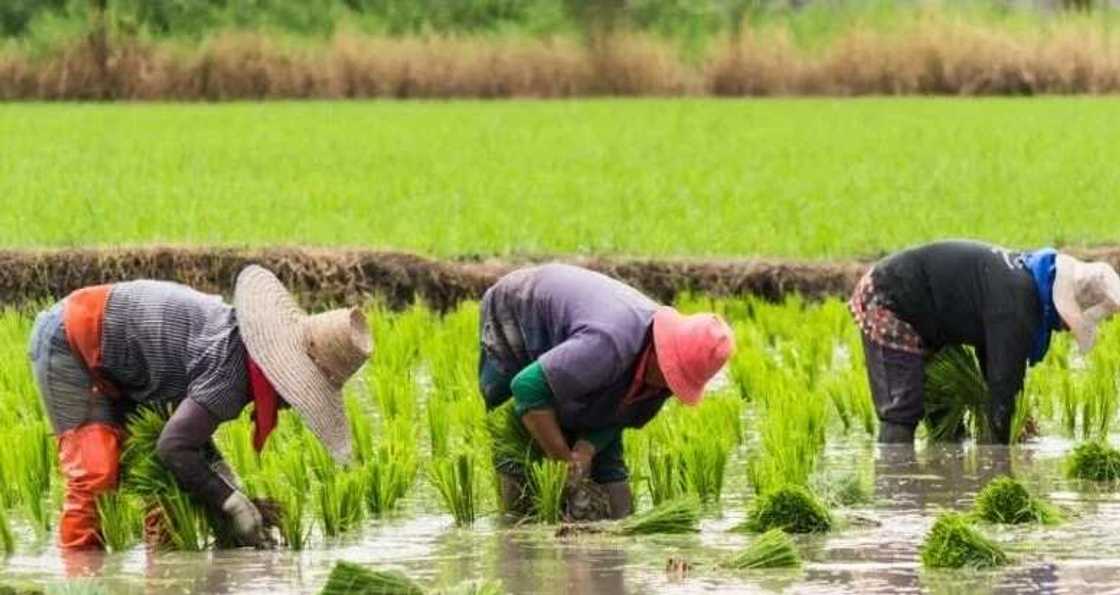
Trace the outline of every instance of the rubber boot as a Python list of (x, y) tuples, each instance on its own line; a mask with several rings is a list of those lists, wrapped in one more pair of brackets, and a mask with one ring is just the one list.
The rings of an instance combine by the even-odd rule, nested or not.
[(628, 517), (632, 512), (632, 492), (629, 482), (625, 481), (617, 481), (600, 485), (606, 491), (609, 503), (610, 518), (616, 520)]
[(878, 439), (878, 443), (883, 444), (912, 444), (914, 440), (915, 430), (915, 426), (896, 424), (891, 422), (881, 421)]
[(503, 512), (517, 519), (524, 518), (532, 514), (532, 504), (528, 496), (524, 480), (517, 476), (504, 473), (498, 473), (499, 479)]

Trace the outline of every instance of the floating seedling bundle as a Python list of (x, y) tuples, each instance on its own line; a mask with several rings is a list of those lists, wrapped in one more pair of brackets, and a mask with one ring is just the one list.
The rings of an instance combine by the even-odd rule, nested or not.
[(1036, 523), (1053, 524), (1061, 520), (1061, 515), (1052, 505), (1032, 495), (1022, 483), (1008, 476), (1001, 476), (990, 481), (977, 496), (973, 513), (979, 518), (992, 523), (1009, 524)]
[(830, 530), (833, 523), (832, 517), (825, 505), (806, 487), (790, 484), (766, 493), (756, 499), (748, 515), (748, 520), (739, 528), (754, 532), (765, 532), (775, 528), (791, 533), (822, 533)]
[(693, 533), (699, 531), (700, 504), (698, 499), (694, 497), (683, 497), (660, 504), (644, 512), (636, 514), (622, 521), (613, 532), (623, 535), (665, 534), (674, 534)]
[(765, 532), (746, 548), (739, 553), (721, 562), (720, 566), (725, 568), (738, 570), (783, 568), (795, 568), (801, 566), (801, 558), (796, 546), (788, 534), (780, 529), (772, 529)]
[(405, 575), (397, 571), (380, 571), (368, 569), (356, 564), (344, 561), (338, 561), (334, 566), (320, 595), (424, 595), (424, 591), (420, 586)]
[(960, 441), (970, 430), (972, 436), (979, 441), (985, 441), (989, 435), (988, 410), (990, 399), (988, 389), (971, 348), (954, 345), (941, 349), (925, 367), (924, 399), (925, 423), (930, 438), (935, 441), (945, 442)]
[(453, 588), (426, 592), (420, 585), (401, 572), (394, 570), (374, 570), (346, 561), (337, 561), (319, 595), (424, 595), (428, 593), (432, 595), (502, 595), (504, 591), (499, 581), (470, 581), (462, 583)]
[(1113, 481), (1120, 480), (1120, 452), (1113, 448), (1101, 442), (1094, 441), (1082, 444), (1075, 448), (1069, 460), (1068, 467), (1069, 476), (1076, 479), (1082, 479), (1094, 481)]
[(929, 568), (965, 568), (982, 569), (1002, 566), (1009, 563), (1009, 559), (999, 546), (984, 536), (970, 525), (966, 517), (955, 513), (944, 513), (938, 517), (921, 547), (921, 558), (923, 565)]

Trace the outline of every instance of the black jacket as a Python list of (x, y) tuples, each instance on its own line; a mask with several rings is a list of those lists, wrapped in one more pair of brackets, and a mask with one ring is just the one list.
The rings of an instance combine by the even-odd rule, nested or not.
[(970, 345), (976, 349), (991, 395), (990, 417), (994, 439), (1004, 443), (1008, 442), (1016, 395), (1021, 391), (1035, 333), (1042, 322), (1041, 304), (1031, 274), (1020, 264), (1022, 254), (979, 242), (963, 241), (941, 241), (899, 252), (878, 263), (872, 272), (874, 285), (892, 311), (915, 328), (929, 349), (935, 351), (946, 345)]

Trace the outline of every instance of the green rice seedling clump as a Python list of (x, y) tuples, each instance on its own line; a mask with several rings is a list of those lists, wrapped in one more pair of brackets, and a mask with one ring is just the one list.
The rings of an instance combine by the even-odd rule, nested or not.
[(7, 555), (13, 553), (15, 549), (15, 542), (6, 511), (4, 506), (0, 505), (0, 553)]
[(142, 533), (143, 525), (141, 510), (133, 498), (117, 489), (99, 496), (97, 500), (97, 507), (101, 531), (102, 542), (110, 551), (117, 552), (125, 551), (136, 544)]
[(970, 525), (966, 517), (956, 513), (943, 513), (936, 520), (920, 549), (922, 564), (928, 568), (963, 568), (982, 569), (998, 567), (1009, 563), (1009, 558), (999, 546), (984, 536)]
[(1050, 504), (1034, 497), (1022, 483), (1008, 476), (1002, 476), (991, 480), (977, 496), (974, 513), (977, 517), (991, 523), (1010, 524), (1034, 523), (1051, 524), (1060, 521), (1060, 515)]
[(430, 480), (438, 492), (445, 507), (452, 515), (457, 526), (463, 527), (472, 525), (476, 518), (476, 474), (474, 460), (470, 453), (463, 452), (457, 455), (438, 459), (432, 462), (429, 474)]
[(41, 588), (33, 585), (16, 583), (14, 584), (0, 584), (0, 595), (44, 595), (45, 591)]
[(533, 504), (537, 520), (542, 523), (553, 524), (560, 522), (563, 511), (564, 497), (568, 474), (568, 468), (566, 462), (547, 459), (530, 464), (528, 475)]
[(418, 584), (399, 571), (382, 571), (372, 570), (350, 562), (338, 561), (333, 568), (322, 590), (320, 595), (423, 595), (424, 591)]
[(775, 528), (791, 533), (824, 533), (831, 529), (833, 522), (832, 517), (825, 505), (808, 489), (802, 486), (790, 484), (764, 494), (756, 499), (743, 528), (753, 532), (765, 532)]
[(764, 533), (745, 549), (734, 556), (720, 563), (721, 567), (738, 570), (781, 568), (795, 568), (801, 566), (801, 558), (796, 546), (788, 534), (780, 529), (775, 528)]
[(924, 396), (925, 422), (929, 438), (934, 441), (943, 442), (960, 441), (971, 428), (973, 438), (985, 442), (989, 432), (987, 409), (990, 399), (986, 383), (971, 349), (961, 346), (949, 346), (938, 352), (925, 368)]
[(130, 417), (127, 425), (129, 434), (122, 455), (123, 478), (121, 484), (122, 489), (139, 497), (143, 503), (146, 511), (157, 510), (161, 513), (166, 540), (161, 545), (177, 550), (198, 551), (206, 548), (211, 531), (210, 520), (205, 509), (180, 488), (170, 471), (163, 466), (156, 454), (156, 442), (171, 413), (165, 409), (143, 408)]
[(1120, 452), (1101, 442), (1094, 441), (1079, 445), (1074, 450), (1069, 460), (1068, 473), (1072, 478), (1096, 481), (1115, 481), (1120, 479)]
[(616, 533), (623, 535), (666, 534), (676, 534), (693, 533), (699, 531), (700, 504), (698, 499), (694, 497), (683, 497), (660, 504), (645, 512), (636, 514), (624, 520), (617, 526)]

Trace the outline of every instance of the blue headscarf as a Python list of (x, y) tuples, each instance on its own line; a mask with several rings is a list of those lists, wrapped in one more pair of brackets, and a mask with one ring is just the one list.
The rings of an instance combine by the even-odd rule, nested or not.
[(1023, 257), (1023, 266), (1032, 275), (1042, 309), (1042, 323), (1035, 332), (1029, 361), (1032, 366), (1041, 361), (1045, 356), (1049, 348), (1051, 339), (1051, 333), (1062, 328), (1062, 322), (1053, 301), (1053, 289), (1056, 273), (1056, 263), (1057, 251), (1051, 248), (1025, 253)]

